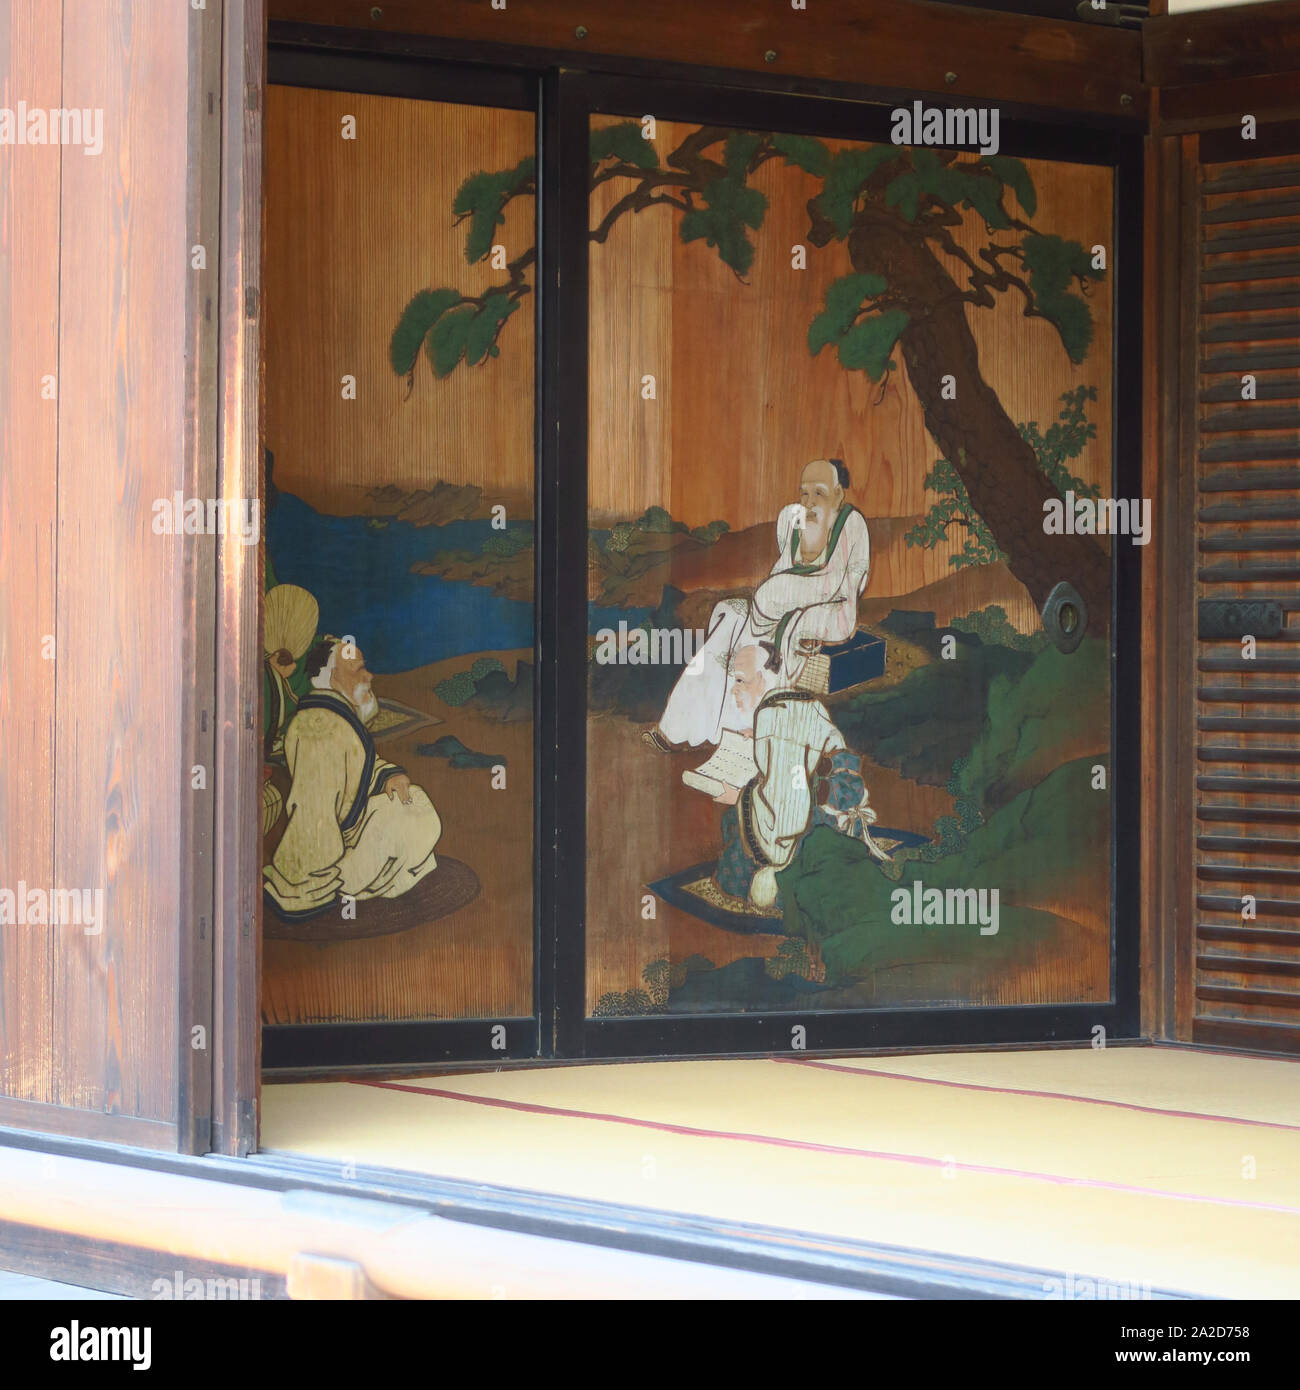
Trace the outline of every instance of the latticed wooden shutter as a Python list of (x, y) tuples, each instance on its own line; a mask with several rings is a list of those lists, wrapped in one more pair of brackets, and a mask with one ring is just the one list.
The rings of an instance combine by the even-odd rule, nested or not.
[(1194, 1037), (1199, 1042), (1300, 1052), (1300, 152), (1289, 156), (1201, 165), (1196, 468), (1196, 791)]

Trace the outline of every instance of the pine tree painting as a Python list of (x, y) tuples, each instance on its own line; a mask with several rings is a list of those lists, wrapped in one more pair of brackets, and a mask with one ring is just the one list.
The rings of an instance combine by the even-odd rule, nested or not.
[[(1089, 292), (1103, 276), (1082, 244), (1036, 229), (1037, 194), (1028, 168), (1018, 158), (880, 144), (835, 150), (819, 139), (706, 126), (693, 130), (662, 159), (638, 122), (628, 121), (592, 131), (589, 187), (615, 182), (619, 195), (589, 237), (602, 244), (621, 218), (666, 206), (683, 243), (703, 242), (744, 283), (768, 207), (766, 196), (749, 182), (758, 169), (772, 159), (819, 179), (822, 187), (807, 203), (809, 247), (843, 256), (847, 270), (832, 283), (806, 335), (808, 352), (835, 351), (841, 367), (882, 383), (901, 364), (922, 407), (925, 427), (942, 455), (926, 484), (940, 495), (939, 510), (921, 524), (925, 538), (959, 521), (971, 531), (961, 564), (1001, 557), (1040, 608), (1057, 582), (1068, 579), (1084, 598), (1093, 635), (1105, 632), (1110, 608), (1110, 561), (1104, 545), (1094, 535), (1043, 535), (1044, 504), (1065, 490), (1088, 491), (1064, 468), (1093, 428), (1081, 418), (1086, 389), (1045, 434), (1011, 419), (983, 374), (965, 307), (991, 308), (1013, 293), (1024, 316), (1050, 322), (1070, 363), (1084, 362), (1094, 337)], [(497, 357), (506, 326), (532, 288), (528, 278), (537, 258), (534, 246), (504, 266), (504, 279), (475, 297), (448, 288), (423, 289), (407, 303), (390, 341), (391, 366), (412, 383), (422, 349), (436, 378)], [(509, 170), (475, 173), (462, 184), (451, 212), (466, 229), (465, 257), (473, 265), (486, 259), (511, 201), (536, 195), (536, 164), (528, 158)], [(983, 222), (984, 245), (968, 252), (952, 234), (972, 214)]]

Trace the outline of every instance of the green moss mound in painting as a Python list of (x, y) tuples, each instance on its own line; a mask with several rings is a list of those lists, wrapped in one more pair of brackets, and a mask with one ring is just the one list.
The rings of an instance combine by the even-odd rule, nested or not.
[[(786, 931), (819, 944), (829, 981), (847, 982), (917, 960), (919, 948), (927, 961), (966, 964), (976, 974), (1031, 961), (1046, 931), (1060, 930), (1055, 915), (1023, 904), (1057, 902), (1079, 887), (1080, 867), (1106, 862), (1109, 833), (1109, 796), (1091, 786), (1094, 758), (1083, 758), (1056, 769), (1040, 785), (1020, 794), (970, 834), (963, 851), (929, 862), (907, 863), (898, 882), (885, 877), (862, 844), (821, 826), (810, 834), (794, 863), (779, 876), (786, 907)], [(978, 925), (906, 926), (892, 922), (893, 893), (920, 880), (926, 888), (1000, 888), (1014, 884), (1014, 903), (1002, 897), (998, 934), (981, 937)]]
[(634, 988), (624, 992), (610, 991), (600, 996), (591, 1012), (594, 1017), (632, 1016), (664, 1013), (668, 1011), (669, 992), (679, 990), (695, 975), (707, 976), (716, 973), (713, 962), (702, 956), (694, 954), (675, 962), (663, 957), (649, 963), (641, 973), (647, 989)]
[(417, 745), (415, 752), (422, 756), (447, 759), (453, 769), (461, 770), (503, 767), (508, 763), (503, 755), (483, 753), (471, 749), (454, 736), (445, 735), (433, 742)]
[(472, 666), (439, 682), (435, 688), (438, 697), (449, 705), (462, 706), (474, 697), (479, 683), (491, 673), (505, 670), (499, 659), (492, 657), (479, 657)]
[[(996, 643), (986, 644), (978, 636), (955, 628), (940, 630), (932, 627), (927, 631), (908, 631), (909, 639), (927, 647), (935, 658), (892, 687), (878, 692), (868, 687), (834, 706), (831, 715), (850, 746), (880, 764), (928, 785), (944, 786), (956, 760), (969, 754), (982, 731), (990, 688), (999, 677), (1014, 682), (1028, 669), (1033, 656)], [(939, 643), (946, 634), (956, 638), (955, 654), (948, 660), (939, 656)]]
[(990, 684), (988, 714), (983, 733), (958, 775), (956, 793), (977, 800), (986, 813), (1007, 803), (1023, 789), (1034, 773), (1091, 732), (1109, 727), (1109, 655), (1106, 642), (1087, 638), (1075, 652), (1067, 655), (1050, 645), (1041, 649), (1024, 675), (1016, 682), (1000, 675)]
[[(938, 818), (930, 845), (898, 853), (887, 867), (876, 863), (861, 842), (820, 826), (807, 837), (791, 866), (780, 874), (789, 946), (772, 961), (741, 960), (721, 970), (701, 972), (672, 993), (672, 1007), (707, 1011), (735, 1007), (861, 1007), (905, 995), (937, 1000), (981, 997), (994, 984), (1050, 954), (1066, 958), (1083, 953), (1087, 926), (1069, 921), (1060, 904), (1092, 900), (1100, 888), (1085, 876), (1109, 858), (1110, 798), (1105, 786), (1094, 786), (1096, 766), (1110, 767), (1106, 751), (1086, 747), (1108, 729), (1109, 657), (1106, 642), (1089, 638), (1070, 656), (1037, 641), (1033, 652), (985, 642), (971, 633), (957, 660), (933, 662), (881, 697), (850, 702), (861, 719), (856, 735), (880, 752), (917, 756), (943, 737), (953, 718), (945, 699), (958, 697), (948, 675), (974, 659), (987, 679), (987, 698), (974, 704), (974, 718), (963, 726), (963, 752), (951, 760), (946, 781), (957, 814)], [(999, 889), (997, 934), (981, 935), (979, 925), (921, 925), (894, 923), (894, 893), (919, 883), (926, 889)], [(953, 624), (1008, 641), (1016, 637), (1000, 610), (989, 609)], [(818, 948), (825, 968), (825, 985), (813, 986), (796, 942)], [(917, 630), (927, 644), (943, 634)], [(929, 751), (935, 775), (943, 757)], [(874, 731), (864, 711), (878, 712)]]
[(1001, 605), (991, 605), (951, 621), (952, 629), (978, 636), (986, 645), (997, 644), (1019, 651), (1039, 651), (1049, 642), (1046, 634), (1040, 630), (1032, 633), (1021, 633), (1010, 621)]
[(478, 657), (471, 666), (437, 683), (435, 693), (447, 704), (455, 707), (469, 706), (479, 713), (491, 718), (509, 722), (531, 719), (533, 714), (533, 667), (531, 662), (521, 660), (517, 663), (515, 679), (511, 679), (497, 657)]

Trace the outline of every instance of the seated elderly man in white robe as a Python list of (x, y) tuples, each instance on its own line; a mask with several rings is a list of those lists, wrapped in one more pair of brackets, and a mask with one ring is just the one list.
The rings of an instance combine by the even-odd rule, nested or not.
[(284, 735), (284, 752), (293, 782), (286, 803), (288, 822), (271, 862), (263, 870), (265, 891), (281, 916), (298, 919), (329, 910), (343, 899), (395, 898), (407, 892), (436, 868), (435, 848), (441, 833), (440, 818), (424, 790), (412, 784), (401, 768), (378, 757), (367, 724), (379, 709), (362, 653), (350, 643), (327, 636), (308, 654), (305, 669), (313, 688), (300, 701)]
[(735, 705), (727, 699), (728, 675), (733, 654), (744, 645), (759, 644), (767, 654), (766, 664), (786, 688), (795, 688), (807, 659), (825, 643), (845, 642), (856, 629), (858, 600), (867, 582), (870, 559), (869, 534), (865, 518), (845, 499), (850, 475), (840, 459), (809, 462), (801, 476), (798, 502), (782, 509), (776, 524), (777, 558), (769, 575), (750, 598), (723, 599), (713, 610), (705, 641), (676, 683), (657, 727), (644, 731), (644, 740), (660, 750), (718, 743), (723, 729), (737, 729)]

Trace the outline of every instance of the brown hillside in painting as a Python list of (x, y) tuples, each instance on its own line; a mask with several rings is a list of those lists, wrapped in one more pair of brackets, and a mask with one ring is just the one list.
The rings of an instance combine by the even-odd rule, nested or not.
[(1025, 588), (1012, 576), (1004, 563), (998, 563), (952, 571), (939, 580), (899, 595), (884, 595), (871, 582), (859, 605), (859, 622), (868, 625), (878, 623), (894, 608), (903, 607), (912, 611), (933, 612), (937, 626), (944, 626), (953, 619), (993, 605), (1002, 607), (1013, 626), (1023, 633), (1041, 631), (1041, 620)]
[[(934, 612), (939, 625), (989, 605), (1000, 605), (1018, 630), (1031, 633), (1040, 627), (1039, 616), (1026, 591), (1002, 563), (953, 570), (944, 552), (906, 545), (905, 535), (921, 518), (909, 517), (870, 518), (871, 570), (859, 610), (862, 623), (876, 624), (895, 607)], [(667, 585), (689, 596), (681, 612), (698, 618), (701, 604), (689, 598), (751, 591), (767, 576), (775, 559), (775, 526), (766, 523), (723, 535), (710, 546), (683, 534), (636, 537), (646, 545), (641, 553), (614, 557), (614, 563), (627, 563), (631, 574), (611, 573), (605, 562), (589, 566), (589, 599), (604, 605), (634, 608), (657, 607)]]

